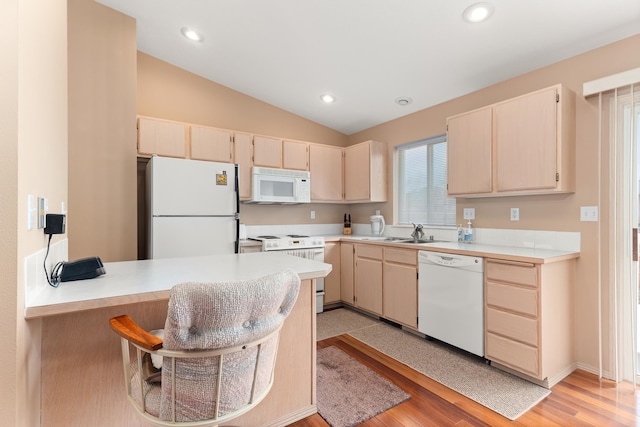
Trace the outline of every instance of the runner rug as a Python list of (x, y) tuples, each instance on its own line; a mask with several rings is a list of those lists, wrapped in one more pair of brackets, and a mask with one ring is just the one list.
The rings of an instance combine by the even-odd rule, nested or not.
[(354, 426), (387, 410), (411, 398), (408, 394), (386, 379), (367, 367), (363, 365), (336, 347), (332, 346), (317, 350), (317, 403), (318, 413), (333, 427), (349, 427)]
[(515, 420), (550, 394), (549, 390), (493, 367), (487, 365), (479, 358), (451, 348), (436, 341), (428, 341), (412, 334), (351, 310), (341, 308), (317, 314), (317, 335), (319, 340), (346, 333), (383, 353), (496, 412), (511, 420)]

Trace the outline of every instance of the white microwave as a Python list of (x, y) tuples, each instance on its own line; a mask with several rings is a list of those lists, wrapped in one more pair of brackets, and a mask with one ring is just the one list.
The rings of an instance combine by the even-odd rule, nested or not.
[(302, 171), (281, 169), (258, 167), (252, 167), (252, 195), (250, 203), (256, 203), (271, 204), (280, 203), (284, 204), (305, 203), (310, 203), (310, 172), (306, 171)]

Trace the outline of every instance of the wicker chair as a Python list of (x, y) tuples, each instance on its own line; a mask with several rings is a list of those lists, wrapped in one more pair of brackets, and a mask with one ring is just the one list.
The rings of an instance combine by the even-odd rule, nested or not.
[[(272, 386), (280, 329), (296, 301), (301, 280), (291, 269), (256, 279), (213, 283), (185, 283), (174, 286), (171, 291), (163, 339), (141, 329), (127, 314), (110, 319), (111, 328), (121, 336), (122, 352), (127, 397), (139, 414), (153, 424), (163, 426), (213, 426), (227, 421), (248, 411), (265, 398)], [(153, 367), (152, 357), (159, 360), (159, 369)], [(130, 352), (133, 347), (135, 355), (133, 361)]]

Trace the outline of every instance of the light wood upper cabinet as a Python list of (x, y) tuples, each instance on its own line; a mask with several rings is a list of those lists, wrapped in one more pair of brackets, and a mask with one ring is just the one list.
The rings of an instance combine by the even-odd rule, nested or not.
[(324, 257), (324, 262), (328, 263), (332, 265), (332, 270), (324, 279), (325, 286), (324, 287), (324, 305), (340, 302), (341, 296), (341, 244), (339, 243), (329, 242), (325, 244)]
[(188, 125), (184, 123), (144, 117), (138, 117), (138, 154), (144, 156), (157, 155), (162, 156), (183, 158), (187, 157)]
[(341, 147), (315, 144), (310, 144), (309, 149), (310, 154), (309, 159), (310, 164), (309, 167), (311, 179), (311, 201), (332, 201), (339, 202), (343, 200), (342, 194), (343, 184), (343, 168), (342, 164), (343, 150)]
[(560, 84), (467, 113), (448, 118), (448, 194), (455, 196), (476, 196), (566, 193), (575, 191), (575, 93)]
[(447, 119), (447, 152), (448, 194), (453, 196), (460, 195), (488, 193), (492, 191), (492, 128), (493, 107), (486, 107), (481, 109), (458, 115)]
[(234, 155), (235, 161), (238, 165), (239, 197), (243, 200), (248, 200), (251, 196), (251, 179), (252, 157), (252, 135), (243, 133), (235, 133), (233, 137), (234, 141)]
[(232, 132), (227, 130), (220, 129), (195, 125), (190, 125), (191, 157), (193, 159), (220, 162), (233, 163), (233, 156)]
[(344, 149), (344, 201), (384, 202), (387, 201), (387, 165), (386, 161), (387, 153), (387, 144), (375, 141), (367, 141), (362, 143), (351, 146)]
[(573, 140), (575, 139), (573, 131), (568, 135), (562, 132), (569, 132), (568, 126), (574, 127), (574, 121), (568, 119), (575, 116), (575, 112), (568, 112), (563, 122), (563, 108), (574, 110), (575, 96), (560, 85), (496, 104), (495, 108), (496, 146), (496, 188), (498, 192), (541, 190), (556, 191), (573, 191), (574, 171), (573, 162), (569, 163), (569, 157), (574, 158)]
[(308, 171), (309, 169), (309, 143), (304, 142), (284, 140), (283, 143), (283, 168), (288, 169)]
[(351, 305), (355, 305), (354, 278), (354, 255), (355, 251), (353, 243), (348, 243), (342, 242), (340, 246), (340, 299), (345, 303)]
[(282, 140), (280, 139), (262, 136), (254, 135), (253, 140), (253, 166), (276, 168), (282, 168)]

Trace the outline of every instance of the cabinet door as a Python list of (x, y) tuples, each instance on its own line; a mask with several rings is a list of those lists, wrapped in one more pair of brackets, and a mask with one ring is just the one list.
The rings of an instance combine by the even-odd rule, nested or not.
[(496, 104), (495, 110), (496, 136), (496, 168), (497, 172), (496, 183), (497, 191), (514, 191), (552, 189), (556, 189), (557, 157), (557, 88), (554, 87)]
[(366, 200), (370, 199), (370, 176), (371, 172), (370, 167), (370, 145), (367, 143), (362, 143), (344, 149), (344, 188), (345, 200), (351, 201), (358, 200)]
[(238, 165), (239, 197), (245, 200), (251, 198), (251, 189), (252, 147), (252, 135), (241, 133), (234, 133), (234, 153), (235, 161)]
[(261, 136), (254, 136), (253, 143), (254, 146), (253, 151), (253, 165), (256, 166), (276, 168), (282, 168), (282, 140), (279, 139)]
[(309, 153), (309, 144), (304, 142), (292, 141), (283, 140), (283, 168), (286, 169), (302, 170), (306, 171), (309, 170), (309, 163), (308, 159)]
[(340, 298), (343, 302), (351, 305), (355, 305), (354, 280), (354, 244), (350, 243), (341, 243), (340, 248)]
[(191, 156), (192, 159), (231, 163), (233, 161), (232, 134), (230, 131), (208, 127), (192, 125), (190, 126)]
[(310, 160), (311, 186), (311, 201), (342, 201), (343, 179), (343, 149), (340, 147), (310, 144)]
[(324, 304), (336, 303), (340, 301), (341, 291), (340, 287), (341, 265), (341, 250), (340, 243), (325, 243), (325, 250), (324, 261), (332, 265), (332, 271), (325, 277), (325, 287)]
[(447, 190), (449, 195), (456, 195), (490, 193), (492, 188), (492, 107), (487, 107), (478, 110), (452, 117), (447, 120)]
[(385, 262), (383, 267), (383, 313), (384, 317), (417, 329), (417, 303), (418, 299), (417, 292), (417, 269), (415, 265), (409, 265), (397, 264)]
[(356, 306), (379, 315), (383, 314), (382, 307), (382, 261), (358, 257), (356, 262), (355, 275), (355, 284)]
[(185, 158), (186, 152), (188, 129), (188, 125), (184, 123), (142, 117), (138, 117), (138, 153), (141, 155), (151, 155), (155, 154), (161, 156)]

